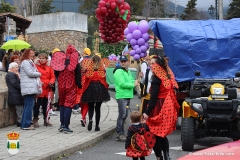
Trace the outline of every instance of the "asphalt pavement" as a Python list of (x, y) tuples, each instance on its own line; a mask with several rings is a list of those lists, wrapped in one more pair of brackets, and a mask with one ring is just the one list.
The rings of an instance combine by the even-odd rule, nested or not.
[[(88, 148), (83, 149), (78, 151), (71, 155), (61, 158), (64, 160), (130, 160), (130, 158), (126, 157), (125, 148), (125, 143), (116, 141), (116, 134), (115, 132), (108, 137), (104, 139), (103, 139), (96, 144)], [(168, 137), (170, 148), (170, 154), (171, 160), (176, 160), (181, 157), (189, 154), (191, 152), (188, 152), (182, 151), (181, 146), (181, 139), (180, 141), (181, 134), (181, 130), (179, 126), (176, 131), (169, 135)], [(224, 138), (220, 137), (222, 138), (207, 138), (201, 139), (196, 141), (195, 149), (194, 151), (207, 148), (213, 146), (231, 141), (232, 140), (228, 138)], [(140, 99), (135, 95), (133, 99), (131, 99), (130, 108), (133, 110), (137, 110), (139, 109), (135, 106), (138, 105), (140, 106)], [(146, 160), (154, 160), (156, 159), (154, 154), (153, 152), (150, 156), (146, 157)], [(127, 131), (128, 125), (129, 127), (130, 123), (129, 117), (126, 121), (125, 127), (125, 131)], [(109, 90), (111, 97), (114, 97), (115, 93), (114, 90)]]

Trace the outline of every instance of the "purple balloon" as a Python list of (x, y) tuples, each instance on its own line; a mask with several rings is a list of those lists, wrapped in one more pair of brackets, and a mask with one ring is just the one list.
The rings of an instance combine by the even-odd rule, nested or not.
[(143, 38), (139, 38), (137, 42), (139, 46), (141, 46), (145, 44), (145, 40)]
[(142, 53), (140, 55), (141, 58), (145, 57), (145, 55), (146, 54)]
[(140, 47), (142, 53), (145, 53), (147, 51), (147, 47), (144, 45)]
[(148, 49), (149, 48), (149, 44), (150, 43), (146, 42), (145, 45), (147, 48)]
[(124, 33), (125, 37), (126, 36), (130, 33), (128, 28), (125, 28)]
[(132, 34), (130, 32), (126, 37), (127, 41), (130, 42), (132, 38)]
[(140, 59), (140, 55), (136, 54), (135, 54), (133, 58), (135, 59), (133, 60), (139, 60)]
[(140, 23), (138, 27), (139, 30), (143, 33), (147, 33), (148, 29), (149, 31), (149, 27), (148, 23)]
[(146, 42), (149, 41), (150, 37), (151, 36), (147, 33), (143, 33), (145, 34), (142, 34), (142, 37)]
[(139, 48), (138, 47), (135, 51), (136, 54), (140, 54), (141, 53), (141, 49)]
[(137, 40), (133, 39), (132, 38), (130, 42), (131, 46), (135, 46), (137, 44)]
[(137, 45), (136, 45), (132, 48), (135, 50), (140, 47)]
[(132, 32), (138, 28), (138, 27), (137, 23), (133, 21), (128, 24), (128, 29), (130, 33), (134, 33)]
[(131, 56), (134, 56), (135, 54), (135, 50), (131, 50), (130, 53)]
[(140, 38), (141, 38), (142, 34), (140, 30), (134, 30), (132, 34), (132, 38), (136, 39), (136, 40)]
[(146, 23), (148, 24), (149, 23), (145, 20), (141, 20), (139, 23), (139, 24)]

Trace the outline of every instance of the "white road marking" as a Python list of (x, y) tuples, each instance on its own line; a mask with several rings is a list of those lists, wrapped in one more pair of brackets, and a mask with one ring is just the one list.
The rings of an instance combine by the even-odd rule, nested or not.
[[(120, 153), (116, 153), (114, 154), (122, 155), (126, 156), (126, 152), (118, 152)], [(154, 154), (154, 152), (153, 150), (151, 154)]]

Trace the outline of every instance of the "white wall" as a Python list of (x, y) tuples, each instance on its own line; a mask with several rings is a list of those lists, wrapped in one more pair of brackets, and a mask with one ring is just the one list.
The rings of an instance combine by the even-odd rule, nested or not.
[(27, 33), (29, 33), (46, 32), (51, 31), (68, 30), (85, 32), (87, 33), (88, 32), (87, 27), (87, 15), (71, 12), (56, 12), (58, 13), (45, 14), (41, 15), (37, 15), (26, 17), (32, 20), (32, 22), (30, 26), (27, 30)]

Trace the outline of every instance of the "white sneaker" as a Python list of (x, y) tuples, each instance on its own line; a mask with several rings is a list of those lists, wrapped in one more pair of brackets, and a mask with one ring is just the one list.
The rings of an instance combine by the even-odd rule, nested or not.
[(49, 115), (52, 116), (57, 116), (57, 115), (54, 111), (53, 112), (51, 108)]
[(72, 110), (73, 114), (78, 114), (79, 112), (79, 110), (77, 108), (76, 110), (74, 109)]

